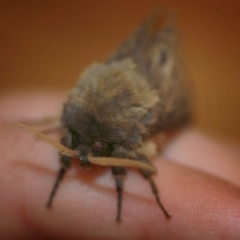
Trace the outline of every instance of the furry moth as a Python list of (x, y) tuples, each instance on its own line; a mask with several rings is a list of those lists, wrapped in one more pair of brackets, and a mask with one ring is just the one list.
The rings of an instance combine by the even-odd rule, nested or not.
[(67, 100), (64, 105), (61, 117), (61, 125), (63, 129), (67, 130), (65, 135), (61, 138), (61, 143), (56, 142), (45, 135), (23, 124), (13, 123), (12, 125), (33, 134), (52, 145), (61, 153), (60, 157), (61, 167), (46, 206), (50, 207), (59, 184), (70, 164), (73, 157), (78, 158), (81, 166), (91, 166), (91, 164), (110, 166), (115, 177), (117, 196), (117, 212), (116, 221), (121, 221), (121, 217), (123, 182), (122, 176), (126, 174), (126, 167), (137, 167), (145, 179), (149, 181), (153, 193), (159, 206), (167, 218), (171, 217), (159, 199), (157, 187), (151, 176), (157, 171), (149, 160), (149, 155), (145, 149), (146, 139), (157, 132), (164, 131), (180, 127), (187, 123), (189, 119), (188, 99), (184, 85), (181, 80), (180, 66), (178, 56), (178, 41), (176, 35), (175, 27), (171, 24), (159, 27), (157, 14), (145, 20), (135, 32), (121, 44), (119, 48), (103, 63), (94, 63), (82, 73), (76, 87), (72, 89)]

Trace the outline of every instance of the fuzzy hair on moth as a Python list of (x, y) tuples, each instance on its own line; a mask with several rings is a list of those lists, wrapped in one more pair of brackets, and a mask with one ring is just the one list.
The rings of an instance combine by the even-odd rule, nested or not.
[(81, 74), (77, 84), (72, 90), (63, 106), (62, 114), (60, 119), (61, 127), (65, 132), (61, 139), (61, 144), (45, 134), (38, 131), (31, 127), (21, 123), (11, 123), (10, 126), (20, 129), (33, 135), (51, 145), (60, 153), (61, 167), (47, 203), (47, 207), (51, 206), (57, 189), (73, 158), (79, 159), (80, 165), (85, 166), (97, 165), (110, 167), (115, 178), (117, 194), (117, 212), (116, 221), (121, 221), (121, 217), (123, 186), (123, 177), (126, 173), (126, 168), (131, 167), (138, 168), (145, 179), (149, 181), (152, 191), (155, 196), (157, 203), (167, 219), (171, 217), (160, 200), (157, 187), (152, 178), (157, 171), (150, 161), (151, 154), (146, 147), (146, 140), (158, 132), (164, 132), (181, 127), (188, 123), (190, 117), (188, 96), (186, 88), (183, 84), (178, 49), (178, 41), (174, 24), (160, 24), (158, 14), (153, 14), (142, 23), (137, 30), (124, 41), (110, 56), (105, 62), (92, 64)]

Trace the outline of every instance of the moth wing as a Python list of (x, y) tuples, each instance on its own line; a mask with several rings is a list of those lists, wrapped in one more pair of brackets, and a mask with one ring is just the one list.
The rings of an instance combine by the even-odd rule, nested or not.
[(148, 45), (151, 45), (151, 36), (155, 31), (157, 27), (158, 18), (158, 14), (156, 13), (155, 13), (145, 20), (134, 33), (127, 38), (119, 47), (119, 48), (114, 51), (107, 61), (108, 62), (117, 61), (122, 60), (126, 58), (132, 58), (136, 63), (141, 57), (142, 59), (142, 55), (145, 51)]
[(185, 76), (182, 70), (182, 61), (180, 58), (178, 38), (174, 22), (170, 20), (164, 25), (163, 20), (160, 24), (160, 18), (158, 13), (154, 13), (144, 21), (136, 31), (120, 45), (120, 46), (110, 57), (106, 62), (120, 61), (127, 58), (132, 59), (136, 65), (136, 70), (142, 75), (143, 75), (152, 87), (157, 90), (161, 101), (157, 107), (156, 111), (159, 112), (158, 123), (153, 127), (154, 131), (159, 130), (173, 128), (177, 126), (185, 124), (189, 119), (188, 91), (182, 81)]
[(127, 58), (131, 58), (137, 65), (137, 69), (141, 74), (145, 76), (148, 81), (155, 87), (159, 87), (160, 82), (164, 81), (164, 78), (168, 77), (172, 71), (173, 60), (175, 57), (176, 43), (177, 41), (175, 27), (173, 23), (168, 23), (165, 27), (161, 27), (159, 14), (160, 13), (156, 12), (148, 17), (132, 35), (123, 42), (120, 46), (110, 57), (107, 62), (119, 61)]

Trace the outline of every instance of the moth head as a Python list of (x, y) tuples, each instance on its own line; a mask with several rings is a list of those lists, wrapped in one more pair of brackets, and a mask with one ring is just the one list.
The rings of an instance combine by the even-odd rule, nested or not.
[(80, 149), (83, 154), (91, 153), (95, 156), (108, 156), (116, 147), (120, 145), (126, 149), (133, 150), (141, 143), (147, 125), (152, 123), (153, 115), (152, 108), (158, 100), (154, 91), (150, 90), (148, 85), (145, 80), (135, 71), (135, 65), (130, 59), (125, 61), (117, 62), (110, 64), (94, 64), (83, 73), (80, 77), (80, 81), (70, 94), (68, 101), (65, 103), (62, 115), (62, 123), (64, 127), (68, 129), (72, 139), (72, 147)]
[(62, 118), (65, 126), (69, 132), (70, 144), (74, 150), (79, 150), (82, 156), (89, 155), (89, 154), (96, 157), (103, 156), (108, 156), (112, 154), (110, 153), (120, 146), (122, 146), (127, 149), (134, 149), (141, 140), (141, 134), (138, 126), (134, 126), (129, 123), (113, 113), (109, 113), (100, 111), (103, 115), (97, 111), (95, 112), (89, 111), (89, 109), (84, 107), (78, 106), (78, 108), (74, 115), (72, 112), (73, 108), (69, 109), (67, 104)]
[[(71, 145), (73, 149), (78, 149), (82, 156), (83, 155), (88, 155), (89, 153), (93, 156), (97, 156), (95, 157), (102, 156), (107, 156), (110, 154), (111, 150), (111, 144), (108, 143), (101, 138), (89, 138), (82, 134), (82, 131), (79, 132), (70, 130)], [(85, 140), (80, 140), (83, 139)]]

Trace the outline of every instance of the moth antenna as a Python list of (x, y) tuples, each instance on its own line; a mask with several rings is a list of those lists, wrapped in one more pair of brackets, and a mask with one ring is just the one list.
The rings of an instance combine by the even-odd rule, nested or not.
[(105, 166), (109, 166), (114, 167), (112, 166), (123, 167), (134, 167), (151, 171), (152, 173), (156, 173), (157, 171), (157, 169), (152, 165), (147, 163), (141, 162), (134, 160), (121, 158), (103, 157), (96, 157), (88, 156), (88, 160), (92, 163), (98, 165)]
[(10, 127), (14, 127), (19, 129), (25, 132), (32, 134), (38, 138), (44, 141), (52, 146), (57, 150), (63, 155), (72, 157), (76, 157), (80, 154), (78, 153), (80, 152), (72, 150), (66, 147), (60, 143), (51, 138), (44, 134), (24, 124), (18, 123), (12, 123), (8, 124)]
[[(130, 167), (134, 167), (142, 169), (149, 170), (154, 173), (158, 172), (157, 171), (155, 167), (147, 163), (137, 161), (133, 160), (120, 158), (104, 157), (96, 157), (88, 156), (88, 160), (92, 163), (96, 165), (103, 166), (107, 166)], [(77, 157), (79, 156), (79, 152), (74, 150), (72, 150), (66, 147), (60, 143), (44, 134), (26, 125), (19, 123), (12, 123), (8, 124), (10, 127), (14, 127), (31, 134), (51, 145), (63, 155), (73, 157)]]

